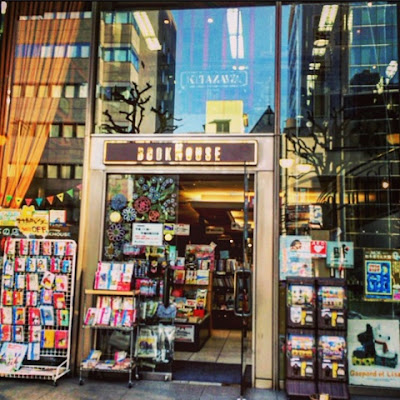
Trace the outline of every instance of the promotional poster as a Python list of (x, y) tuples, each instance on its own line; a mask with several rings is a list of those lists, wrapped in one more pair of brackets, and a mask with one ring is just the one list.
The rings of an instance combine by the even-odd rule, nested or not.
[(280, 279), (283, 280), (290, 276), (295, 277), (313, 277), (311, 250), (311, 236), (301, 236), (289, 235), (280, 237), (280, 262), (281, 268), (280, 275)]
[(399, 320), (393, 320), (349, 319), (348, 322), (348, 348), (349, 370), (349, 383), (353, 385), (361, 385), (400, 388), (399, 341)]

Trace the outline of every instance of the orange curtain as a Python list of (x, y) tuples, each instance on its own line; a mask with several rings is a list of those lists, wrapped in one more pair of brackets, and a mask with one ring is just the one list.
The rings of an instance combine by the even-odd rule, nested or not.
[[(81, 20), (68, 18), (53, 19), (43, 18), (45, 12), (69, 12), (82, 10), (83, 3), (71, 1), (59, 2), (10, 2), (10, 19), (4, 43), (11, 43), (4, 49), (6, 57), (3, 68), (0, 72), (8, 78), (7, 87), (0, 88), (1, 104), (7, 110), (0, 113), (0, 125), (3, 144), (0, 148), (0, 206), (13, 207), (19, 207), (31, 183), (47, 142), (51, 126), (58, 110), (61, 98), (52, 96), (51, 88), (65, 83), (72, 58), (44, 57), (45, 48), (34, 54), (19, 54), (14, 58), (17, 46), (25, 45), (51, 45), (53, 52), (57, 45), (62, 45), (74, 43), (80, 28)], [(34, 18), (23, 18), (26, 16), (34, 16)], [(20, 93), (21, 86), (25, 89)]]

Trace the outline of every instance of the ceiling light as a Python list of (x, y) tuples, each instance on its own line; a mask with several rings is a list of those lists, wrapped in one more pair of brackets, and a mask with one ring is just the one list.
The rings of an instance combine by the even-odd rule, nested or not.
[(153, 51), (160, 50), (161, 46), (148, 16), (146, 12), (140, 12), (138, 11), (133, 13), (136, 21), (139, 26), (141, 33), (145, 39), (148, 48)]
[(211, 17), (207, 19), (207, 22), (210, 24), (214, 22), (213, 17), (212, 19)]
[(326, 47), (314, 47), (312, 51), (312, 55), (314, 56), (321, 57), (325, 55), (326, 51)]
[(385, 178), (382, 182), (382, 188), (384, 189), (388, 189), (390, 185), (389, 181), (386, 179)]
[(322, 7), (321, 15), (318, 27), (318, 31), (324, 32), (328, 32), (332, 31), (333, 27), (336, 17), (338, 9), (338, 5), (326, 5)]

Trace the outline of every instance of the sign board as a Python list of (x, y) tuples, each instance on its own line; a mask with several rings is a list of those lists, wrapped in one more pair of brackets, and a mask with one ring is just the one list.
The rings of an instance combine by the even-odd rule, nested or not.
[(175, 324), (176, 329), (175, 334), (175, 341), (179, 342), (183, 342), (194, 343), (195, 341), (195, 326), (193, 325)]
[(399, 388), (400, 384), (399, 341), (399, 323), (398, 319), (392, 320), (352, 319), (348, 319), (348, 332), (347, 336), (348, 342), (349, 375), (349, 383), (353, 385), (379, 386), (389, 388)]
[(206, 226), (205, 233), (206, 234), (212, 234), (219, 235), (224, 234), (224, 227), (212, 226)]
[(180, 75), (180, 84), (182, 89), (191, 88), (202, 88), (207, 87), (214, 88), (243, 87), (248, 85), (248, 75), (247, 71), (233, 70), (226, 70), (222, 71), (183, 71)]
[(318, 240), (312, 240), (311, 243), (311, 254), (312, 258), (326, 258), (327, 256), (327, 243), (326, 241)]
[(354, 268), (354, 249), (353, 242), (327, 241), (327, 267), (334, 268)]
[(175, 235), (178, 236), (189, 236), (190, 234), (190, 226), (189, 224), (185, 224), (179, 223), (180, 224), (175, 224)]
[(398, 250), (384, 249), (364, 249), (365, 286), (365, 300), (377, 300), (400, 301), (400, 253)]
[(0, 226), (16, 227), (17, 223), (17, 219), (20, 215), (21, 211), (20, 209), (4, 209), (0, 210)]
[(132, 244), (139, 246), (162, 246), (163, 242), (163, 224), (153, 223), (133, 223), (132, 234)]
[(23, 206), (20, 216), (17, 219), (17, 226), (21, 233), (28, 237), (31, 236), (36, 236), (47, 237), (49, 230), (49, 215), (48, 211), (36, 211), (34, 206)]
[(176, 140), (166, 141), (159, 141), (105, 141), (104, 156), (104, 164), (126, 164), (160, 165), (164, 164), (173, 165), (241, 165), (245, 163), (248, 165), (257, 165), (257, 141), (253, 140), (241, 141), (237, 140), (221, 141), (199, 141), (180, 141)]

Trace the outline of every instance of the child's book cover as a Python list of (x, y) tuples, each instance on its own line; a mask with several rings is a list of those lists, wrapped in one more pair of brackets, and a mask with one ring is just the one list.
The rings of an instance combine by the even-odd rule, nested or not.
[(50, 271), (53, 273), (60, 273), (61, 271), (61, 260), (59, 259), (60, 258), (52, 257), (50, 261)]
[(61, 241), (56, 241), (54, 244), (54, 255), (61, 256), (63, 256), (65, 253), (65, 243)]
[(0, 351), (0, 372), (13, 372), (19, 370), (24, 359), (27, 351), (28, 346), (26, 344), (18, 343), (13, 343), (7, 342), (2, 344)]
[(29, 313), (28, 311), (29, 317), (28, 316), (29, 321), (29, 325), (41, 325), (41, 311), (39, 308), (31, 307), (33, 308), (29, 308)]
[(122, 326), (127, 327), (132, 327), (135, 321), (135, 311), (137, 310), (123, 310), (122, 321)]
[(15, 279), (15, 288), (20, 290), (24, 290), (25, 288), (25, 275), (23, 274), (16, 274)]
[(5, 259), (4, 262), (3, 269), (3, 273), (6, 275), (13, 275), (14, 273), (14, 261), (9, 259)]
[(57, 330), (55, 333), (55, 348), (58, 349), (67, 349), (68, 347), (68, 331), (66, 330)]
[(122, 326), (122, 321), (123, 311), (121, 310), (113, 310), (110, 322), (110, 325), (115, 327)]
[(24, 292), (21, 290), (15, 290), (13, 293), (13, 305), (16, 306), (23, 306), (24, 304)]
[(13, 290), (4, 290), (3, 293), (3, 297), (2, 302), (3, 306), (12, 306), (14, 302), (14, 297), (13, 292), (14, 294)]
[(26, 294), (26, 306), (31, 307), (36, 307), (38, 303), (38, 292), (36, 291), (27, 291)]
[(23, 257), (17, 257), (15, 260), (15, 272), (24, 272), (25, 270), (26, 263), (26, 259)]
[(58, 309), (56, 313), (57, 315), (57, 325), (59, 326), (68, 327), (69, 325), (69, 311), (65, 309)]
[(37, 266), (37, 259), (31, 257), (27, 259), (26, 264), (26, 272), (36, 272)]
[(11, 341), (12, 339), (12, 325), (1, 325), (1, 341), (5, 342), (7, 341)]
[(49, 326), (53, 326), (55, 325), (54, 316), (54, 308), (51, 306), (42, 306), (40, 307), (41, 313), (41, 319), (42, 325)]
[(37, 272), (44, 272), (48, 270), (47, 265), (48, 265), (48, 261), (46, 257), (42, 257), (37, 259), (36, 268), (37, 268)]
[(42, 254), (48, 256), (50, 256), (52, 253), (52, 243), (49, 241), (44, 241), (42, 244)]
[(61, 263), (61, 272), (66, 274), (70, 272), (71, 272), (72, 261), (69, 259), (63, 259)]
[(39, 289), (39, 279), (37, 274), (35, 273), (30, 273), (26, 275), (26, 281), (27, 290), (34, 291), (40, 290)]
[(16, 325), (24, 325), (25, 323), (25, 308), (23, 307), (14, 307), (13, 310), (13, 324)]
[(55, 330), (51, 330), (47, 329), (48, 330), (43, 330), (42, 333), (41, 348), (46, 348), (50, 349), (55, 347)]
[(54, 304), (53, 303), (53, 290), (49, 289), (42, 289), (41, 291), (40, 300), (41, 304), (50, 305)]
[(24, 342), (25, 340), (24, 330), (24, 326), (20, 325), (13, 325), (13, 341), (16, 342)]
[(41, 330), (42, 332), (41, 326), (30, 326), (29, 329), (29, 342), (36, 342), (40, 343), (41, 339)]
[(111, 308), (112, 307), (104, 307), (106, 308), (97, 309), (97, 321), (96, 323), (100, 325), (109, 325), (112, 311)]
[(29, 251), (30, 255), (39, 255), (40, 253), (40, 242), (36, 240), (32, 240), (31, 242), (30, 240), (30, 249)]
[(94, 326), (96, 324), (97, 318), (98, 309), (93, 307), (91, 307), (87, 309), (87, 310), (84, 321), (84, 325), (90, 326)]
[(66, 307), (66, 302), (65, 293), (59, 293), (57, 292), (53, 294), (54, 307), (57, 309), (65, 309)]
[(65, 275), (56, 275), (55, 280), (55, 287), (56, 291), (62, 292), (66, 292), (68, 289), (68, 277)]
[(0, 307), (1, 319), (1, 323), (3, 324), (7, 324), (11, 325), (12, 323), (12, 307), (2, 307), (1, 309)]
[(28, 344), (27, 359), (28, 360), (40, 360), (40, 342), (32, 342)]
[(49, 271), (45, 271), (47, 272), (44, 272), (41, 282), (41, 286), (45, 288), (46, 289), (51, 289), (53, 285), (55, 278), (55, 274)]

